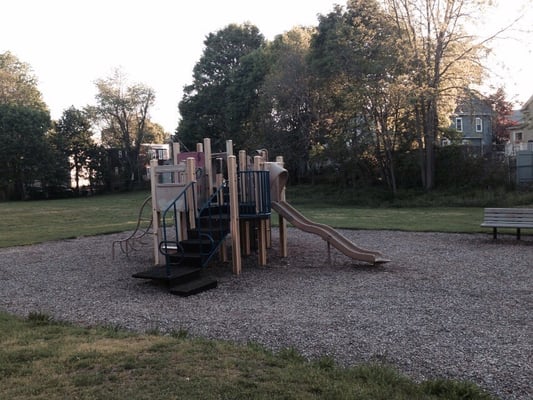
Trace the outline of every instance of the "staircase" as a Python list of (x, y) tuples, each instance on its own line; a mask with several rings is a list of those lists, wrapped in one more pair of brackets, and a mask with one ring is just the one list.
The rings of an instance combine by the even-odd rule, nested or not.
[[(182, 296), (187, 296), (199, 293), (216, 287), (218, 281), (206, 275), (205, 268), (216, 254), (220, 248), (229, 232), (229, 205), (225, 194), (225, 186), (220, 186), (199, 210), (193, 210), (193, 206), (196, 202), (194, 197), (196, 193), (195, 182), (191, 182), (181, 193), (162, 213), (162, 240), (159, 245), (159, 250), (165, 257), (165, 265), (152, 268), (148, 270), (133, 274), (134, 278), (147, 279), (164, 283), (169, 287), (170, 293)], [(180, 227), (186, 224), (186, 237), (180, 237)]]

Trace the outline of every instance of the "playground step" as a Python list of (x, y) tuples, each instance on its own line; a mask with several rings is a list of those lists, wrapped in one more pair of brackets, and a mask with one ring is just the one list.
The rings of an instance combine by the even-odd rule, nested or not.
[(189, 280), (198, 277), (201, 272), (201, 268), (195, 267), (170, 267), (167, 272), (167, 266), (158, 266), (151, 269), (133, 274), (132, 277), (137, 278), (144, 279), (148, 279), (172, 283), (173, 282)]
[(193, 229), (188, 231), (188, 238), (191, 239), (197, 239), (202, 235), (206, 234), (210, 236), (215, 242), (220, 240), (224, 238), (229, 232), (229, 229), (224, 227), (218, 227), (214, 229), (205, 230), (207, 229)]
[(204, 227), (223, 225), (229, 226), (230, 220), (230, 216), (227, 212), (226, 214), (222, 214), (206, 215), (200, 216), (197, 220), (201, 227), (202, 226), (206, 226)]
[(203, 209), (201, 212), (200, 217), (211, 216), (221, 215), (230, 213), (229, 212), (229, 205), (225, 204), (221, 205), (212, 205), (207, 208)]
[(182, 253), (174, 255), (169, 255), (168, 258), (169, 265), (177, 266), (177, 267), (181, 268), (181, 266), (185, 266), (197, 268), (201, 268), (203, 259), (207, 258), (208, 254), (201, 254), (198, 252), (185, 252), (187, 253)]
[(170, 288), (170, 293), (184, 297), (192, 295), (197, 294), (204, 291), (216, 288), (218, 283), (217, 280), (213, 279), (209, 277), (201, 277), (190, 281), (178, 284)]
[(206, 254), (212, 251), (216, 247), (216, 242), (209, 240), (206, 238), (193, 238), (180, 241), (180, 244), (183, 249), (185, 253), (201, 253)]

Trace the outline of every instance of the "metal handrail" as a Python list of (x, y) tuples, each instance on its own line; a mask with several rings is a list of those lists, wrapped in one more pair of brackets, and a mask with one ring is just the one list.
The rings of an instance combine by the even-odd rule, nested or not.
[[(170, 275), (170, 265), (168, 257), (174, 251), (176, 252), (181, 249), (180, 240), (180, 222), (178, 219), (179, 212), (184, 211), (188, 214), (190, 209), (188, 192), (192, 193), (192, 203), (195, 204), (196, 195), (195, 192), (195, 182), (191, 182), (186, 185), (178, 196), (166, 207), (162, 213), (162, 221), (163, 239), (159, 246), (159, 250), (166, 258), (166, 273)], [(174, 227), (173, 237), (169, 237), (169, 228)], [(186, 218), (186, 225), (189, 230), (190, 224), (189, 218)], [(167, 215), (172, 212), (171, 222), (168, 222)], [(183, 201), (183, 210), (180, 209), (180, 202)], [(181, 253), (183, 257), (183, 249)]]
[(238, 185), (239, 213), (240, 217), (267, 217), (271, 215), (271, 197), (270, 190), (269, 171), (240, 171), (238, 174)]
[[(224, 198), (224, 191), (227, 185), (224, 183), (206, 200), (199, 210), (197, 218), (197, 227), (200, 238), (205, 237), (211, 242), (211, 247), (208, 253), (201, 252), (203, 267), (207, 265), (211, 259), (229, 231), (229, 204)], [(201, 218), (207, 216), (207, 226), (205, 229), (200, 220)], [(213, 231), (218, 231), (220, 236), (216, 241), (213, 235)], [(213, 206), (216, 206), (216, 212), (213, 212)]]

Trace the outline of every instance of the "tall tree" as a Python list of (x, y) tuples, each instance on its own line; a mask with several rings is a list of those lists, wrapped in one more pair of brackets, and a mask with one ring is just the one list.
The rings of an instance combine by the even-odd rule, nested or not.
[(97, 105), (87, 110), (97, 119), (102, 127), (102, 143), (112, 147), (120, 147), (124, 152), (124, 179), (127, 188), (131, 188), (135, 182), (140, 180), (139, 157), (141, 145), (145, 140), (147, 135), (147, 125), (149, 121), (149, 111), (155, 100), (155, 93), (153, 89), (143, 84), (129, 84), (123, 72), (117, 69), (109, 78), (97, 80), (96, 85), (98, 92), (96, 96)]
[(280, 154), (284, 156), (285, 165), (291, 172), (292, 176), (299, 180), (305, 176), (308, 171), (309, 158), (315, 120), (313, 108), (314, 102), (314, 97), (310, 84), (310, 72), (307, 60), (314, 28), (297, 27), (283, 34), (277, 36), (273, 42), (269, 44), (266, 51), (268, 59), (269, 71), (264, 80), (261, 90), (261, 139), (264, 145), (274, 154)]
[(32, 70), (29, 64), (21, 61), (10, 52), (0, 53), (0, 104), (8, 104), (38, 109), (41, 110), (46, 110), (47, 108), (37, 87), (38, 83), (37, 79)]
[(7, 197), (15, 199), (24, 199), (26, 187), (36, 180), (44, 180), (49, 171), (49, 165), (52, 161), (45, 135), (50, 126), (50, 116), (37, 85), (37, 79), (28, 64), (21, 61), (10, 52), (0, 53), (0, 197)]
[(412, 71), (411, 80), (413, 87), (411, 91), (416, 132), (418, 137), (418, 147), (420, 152), (421, 174), (424, 187), (429, 190), (435, 186), (435, 147), (438, 141), (440, 124), (439, 118), (447, 124), (448, 117), (453, 109), (453, 101), (457, 96), (458, 89), (466, 88), (473, 83), (479, 83), (481, 75), (480, 58), (483, 47), (474, 43), (473, 38), (465, 33), (464, 25), (470, 13), (484, 1), (475, 0), (382, 0), (397, 28), (398, 46), (402, 48)]
[(164, 130), (163, 126), (157, 123), (151, 121), (147, 121), (145, 127), (145, 131), (144, 143), (153, 143), (160, 144), (168, 142), (170, 139), (170, 134)]
[(81, 178), (88, 178), (88, 167), (90, 155), (95, 145), (92, 137), (91, 122), (88, 116), (85, 112), (74, 107), (71, 107), (64, 111), (62, 117), (56, 122), (54, 131), (51, 135), (51, 140), (60, 158), (68, 167), (69, 177), (70, 171), (74, 171), (75, 188), (78, 193), (80, 188), (79, 182)]
[(46, 162), (50, 159), (45, 135), (49, 128), (51, 122), (48, 112), (30, 107), (7, 104), (0, 104), (0, 189), (10, 198), (19, 200), (25, 198), (26, 188), (37, 180), (44, 181), (48, 171)]
[(261, 58), (250, 55), (264, 45), (264, 38), (255, 26), (248, 24), (241, 25), (231, 24), (216, 33), (210, 33), (204, 42), (205, 47), (201, 58), (193, 69), (193, 83), (185, 87), (183, 98), (179, 105), (181, 120), (177, 129), (175, 139), (190, 147), (205, 137), (211, 137), (214, 148), (223, 148), (226, 139), (245, 139), (243, 131), (249, 122), (249, 117), (258, 100), (257, 95), (264, 73), (261, 68)]
[(346, 175), (346, 180), (353, 183), (365, 175), (371, 178), (374, 171), (367, 173), (370, 165), (379, 165), (382, 176), (392, 190), (396, 189), (393, 159), (396, 143), (395, 137), (400, 124), (392, 119), (402, 116), (399, 107), (404, 107), (405, 100), (399, 93), (401, 85), (396, 83), (405, 71), (394, 37), (392, 27), (379, 5), (376, 1), (349, 0), (345, 10), (338, 5), (329, 15), (319, 17), (318, 31), (312, 43), (311, 63), (321, 95), (320, 106), (322, 126), (330, 158), (336, 160)]
[(488, 99), (492, 104), (494, 112), (492, 124), (493, 132), (493, 142), (496, 144), (503, 144), (509, 140), (509, 129), (517, 124), (517, 123), (510, 118), (513, 113), (513, 104), (506, 99), (506, 94), (504, 89), (500, 87), (496, 92), (488, 96)]

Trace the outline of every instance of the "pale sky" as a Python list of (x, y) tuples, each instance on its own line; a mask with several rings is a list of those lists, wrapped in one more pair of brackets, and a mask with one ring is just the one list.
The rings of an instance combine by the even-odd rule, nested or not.
[[(22, 61), (30, 64), (39, 81), (39, 87), (54, 119), (58, 119), (66, 109), (72, 105), (78, 108), (95, 104), (95, 80), (109, 77), (115, 68), (121, 68), (131, 83), (144, 83), (156, 91), (156, 103), (151, 112), (152, 121), (162, 125), (168, 133), (173, 133), (179, 121), (178, 104), (182, 97), (182, 88), (192, 82), (192, 69), (201, 57), (205, 36), (224, 28), (227, 24), (249, 22), (257, 26), (262, 34), (269, 40), (297, 25), (318, 25), (317, 14), (328, 14), (337, 2), (345, 6), (345, 0), (271, 0), (267, 1), (241, 0), (209, 0), (197, 1), (151, 0), (0, 0), (0, 53), (10, 51)], [(533, 93), (533, 36), (530, 31), (527, 35), (520, 33), (520, 39), (499, 40), (496, 44), (498, 49), (491, 58), (497, 84), (505, 84), (509, 99), (525, 102)], [(480, 28), (492, 32), (512, 21), (518, 15), (525, 15), (519, 25), (533, 27), (533, 0), (500, 0), (501, 6), (493, 13), (494, 19), (483, 18)]]

